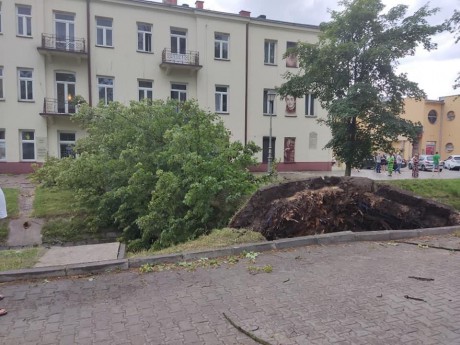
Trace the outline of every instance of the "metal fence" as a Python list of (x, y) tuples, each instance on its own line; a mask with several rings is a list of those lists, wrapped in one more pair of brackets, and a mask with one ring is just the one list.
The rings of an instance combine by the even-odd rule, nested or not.
[(162, 62), (165, 63), (171, 63), (178, 64), (195, 66), (199, 66), (199, 52), (193, 51), (187, 51), (183, 53), (172, 52), (171, 49), (165, 48), (162, 53)]
[(86, 53), (86, 48), (85, 39), (81, 38), (57, 37), (59, 36), (48, 34), (42, 34), (42, 48), (64, 51), (82, 53)]

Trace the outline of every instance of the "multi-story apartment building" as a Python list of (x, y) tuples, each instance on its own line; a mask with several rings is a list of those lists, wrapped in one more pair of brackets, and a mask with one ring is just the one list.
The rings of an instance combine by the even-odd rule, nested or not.
[(271, 90), (283, 83), (283, 74), (289, 71), (296, 73), (298, 69), (296, 58), (282, 59), (286, 49), (301, 41), (315, 42), (319, 27), (267, 19), (263, 14), (254, 19), (247, 10), (236, 14), (218, 12), (205, 9), (203, 1), (196, 1), (195, 7), (177, 4), (177, 0), (165, 0), (158, 2), (137, 0), (0, 0), (0, 173), (15, 173), (31, 171), (31, 163), (44, 162), (48, 156), (63, 157), (73, 154), (72, 147), (76, 140), (86, 134), (70, 119), (76, 110), (75, 99), (81, 96), (91, 105), (116, 101), (127, 104), (130, 100), (175, 98), (181, 100), (196, 99), (202, 108), (218, 113), (231, 133), (233, 140), (244, 142), (253, 141), (264, 149), (257, 158), (261, 163), (258, 169), (265, 170), (268, 159), (270, 129), (272, 129), (272, 150), (280, 170), (330, 170), (332, 154), (323, 148), (331, 136), (328, 128), (316, 122), (327, 114), (311, 94), (301, 99), (270, 99)]
[(409, 159), (416, 153), (423, 154), (433, 154), (438, 151), (442, 159), (444, 159), (453, 154), (460, 154), (460, 95), (440, 97), (439, 100), (429, 100), (427, 99), (419, 101), (409, 98), (405, 100), (405, 112), (402, 117), (415, 122), (420, 122), (422, 125), (422, 131), (417, 141), (412, 145), (409, 141), (402, 138), (396, 146), (404, 152), (404, 158)]

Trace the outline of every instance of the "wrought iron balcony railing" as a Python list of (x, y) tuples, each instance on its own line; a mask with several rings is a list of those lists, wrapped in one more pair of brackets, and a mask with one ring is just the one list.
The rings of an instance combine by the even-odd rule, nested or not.
[(167, 63), (184, 65), (193, 66), (200, 66), (199, 61), (199, 52), (193, 51), (187, 51), (184, 53), (178, 53), (172, 52), (170, 48), (165, 48), (162, 53), (162, 63)]
[(81, 38), (59, 37), (55, 35), (47, 34), (42, 34), (42, 43), (41, 48), (67, 52), (86, 53), (86, 46), (85, 39)]
[(57, 99), (47, 98), (45, 98), (44, 100), (43, 109), (43, 113), (41, 114), (52, 115), (70, 115), (76, 113), (76, 107), (73, 103), (65, 101), (61, 101)]

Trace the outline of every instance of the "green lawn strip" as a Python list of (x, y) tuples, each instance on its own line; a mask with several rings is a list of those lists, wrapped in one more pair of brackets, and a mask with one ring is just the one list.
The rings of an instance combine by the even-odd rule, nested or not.
[(18, 217), (19, 213), (19, 189), (15, 188), (3, 188), (3, 193), (4, 191), (6, 201), (8, 217), (10, 218), (14, 218)]
[(0, 271), (13, 270), (24, 268), (32, 268), (38, 261), (41, 256), (45, 253), (46, 249), (41, 247), (33, 248), (15, 250), (4, 250), (0, 251)]
[(8, 238), (8, 223), (9, 223), (8, 219), (0, 219), (0, 244), (5, 244)]
[(79, 210), (74, 209), (74, 195), (72, 191), (53, 188), (37, 187), (35, 193), (33, 217), (48, 218), (62, 216), (72, 214), (76, 214)]
[(248, 230), (239, 230), (227, 228), (222, 229), (215, 229), (208, 235), (201, 236), (197, 239), (164, 249), (155, 251), (153, 250), (147, 250), (134, 253), (128, 253), (128, 257), (142, 257), (154, 255), (167, 254), (213, 249), (239, 244), (259, 242), (266, 240), (260, 233)]
[(384, 183), (399, 187), (399, 188), (413, 192), (413, 193), (451, 206), (460, 211), (460, 179), (421, 179), (417, 180), (400, 180), (380, 182), (380, 183)]

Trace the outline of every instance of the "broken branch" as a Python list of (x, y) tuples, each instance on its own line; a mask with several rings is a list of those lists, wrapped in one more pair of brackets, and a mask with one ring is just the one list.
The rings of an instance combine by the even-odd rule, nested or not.
[(268, 342), (256, 336), (248, 331), (244, 330), (244, 329), (237, 325), (224, 313), (223, 314), (223, 315), (229, 323), (239, 331), (252, 339), (257, 342), (263, 345), (273, 345)]

